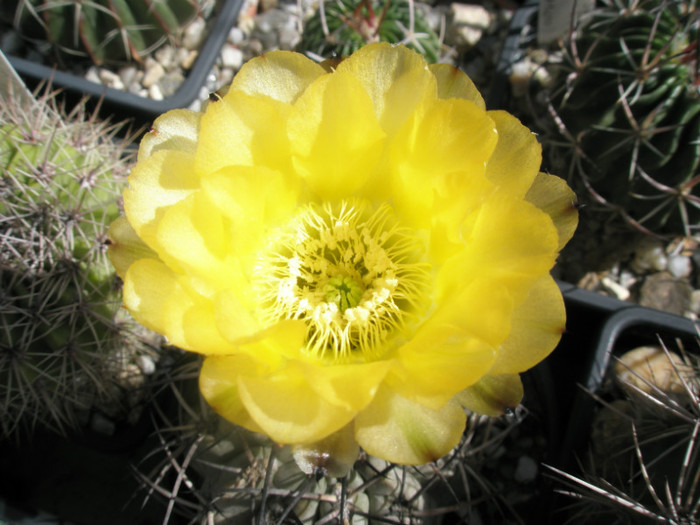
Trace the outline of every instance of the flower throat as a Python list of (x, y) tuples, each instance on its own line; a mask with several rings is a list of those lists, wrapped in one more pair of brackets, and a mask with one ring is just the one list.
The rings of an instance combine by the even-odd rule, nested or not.
[(382, 355), (391, 340), (412, 317), (427, 287), (428, 266), (421, 262), (424, 250), (411, 230), (399, 226), (389, 206), (384, 204), (374, 211), (364, 200), (350, 203), (344, 201), (338, 205), (307, 206), (280, 231), (256, 265), (255, 272), (256, 288), (262, 299), (262, 318), (271, 323), (286, 319), (303, 320), (306, 325), (306, 351), (316, 357), (349, 360), (358, 358), (373, 359)]

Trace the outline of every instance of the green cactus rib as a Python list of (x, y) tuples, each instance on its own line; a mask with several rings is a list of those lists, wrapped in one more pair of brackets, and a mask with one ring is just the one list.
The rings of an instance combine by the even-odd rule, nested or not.
[(127, 149), (128, 141), (115, 136), (122, 126), (96, 121), (80, 104), (69, 116), (61, 112), (52, 95), (45, 93), (30, 110), (18, 107), (10, 97), (0, 101), (0, 312), (0, 438), (19, 434), (38, 425), (65, 432), (77, 426), (81, 415), (103, 402), (116, 406), (120, 404), (119, 394), (126, 364), (133, 364), (138, 355), (152, 355), (149, 337), (121, 310), (117, 279), (106, 255), (106, 234), (108, 226), (120, 214), (119, 201), (125, 182), (131, 150)]
[(53, 45), (59, 56), (89, 57), (95, 64), (135, 60), (140, 61), (184, 27), (199, 11), (197, 0), (14, 0), (14, 23), (20, 32), (30, 38), (45, 39)]
[(605, 2), (577, 32), (566, 50), (566, 63), (552, 92), (552, 105), (571, 144), (567, 142), (570, 182), (589, 193), (592, 200), (624, 216), (630, 223), (646, 232), (661, 235), (675, 234), (688, 235), (698, 231), (700, 220), (700, 140), (700, 94), (698, 86), (698, 8), (695, 2), (635, 1)]
[(407, 0), (333, 0), (329, 2), (322, 1), (323, 5), (319, 7), (309, 20), (305, 22), (301, 40), (297, 47), (297, 51), (313, 53), (324, 58), (346, 57), (367, 43), (379, 41), (394, 43), (404, 43), (410, 48), (423, 55), (430, 64), (438, 61), (440, 49), (440, 42), (423, 15)]

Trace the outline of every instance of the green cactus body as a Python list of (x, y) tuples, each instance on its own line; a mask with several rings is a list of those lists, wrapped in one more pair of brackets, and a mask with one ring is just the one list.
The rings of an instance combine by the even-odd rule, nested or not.
[(116, 376), (124, 373), (126, 361), (133, 365), (138, 353), (150, 353), (149, 347), (139, 334), (140, 328), (121, 311), (116, 277), (106, 256), (106, 233), (108, 225), (119, 215), (118, 201), (126, 176), (127, 149), (114, 136), (118, 128), (86, 118), (80, 110), (62, 118), (47, 94), (28, 112), (15, 107), (12, 99), (3, 99), (0, 111), (0, 267), (0, 411), (0, 437), (12, 435), (21, 428), (40, 424), (65, 431), (78, 424), (78, 412), (86, 413), (100, 400), (111, 399), (120, 386)]
[[(432, 463), (420, 466), (395, 465), (361, 452), (351, 470), (343, 478), (333, 477), (320, 468), (310, 475), (294, 448), (273, 443), (269, 438), (232, 424), (215, 413), (200, 395), (197, 384), (202, 359), (183, 354), (181, 363), (175, 363), (170, 369), (172, 376), (163, 395), (156, 398), (154, 405), (157, 445), (146, 452), (137, 466), (137, 472), (150, 497), (167, 496), (164, 523), (170, 523), (170, 517), (178, 513), (190, 523), (232, 525), (252, 523), (369, 525), (383, 523), (398, 525), (435, 525), (454, 521), (458, 512), (465, 522), (501, 523), (514, 515), (512, 522), (525, 523), (505, 500), (522, 496), (524, 489), (514, 479), (515, 466), (524, 453), (534, 454), (543, 444), (533, 442), (531, 430), (519, 430), (525, 414), (520, 410), (497, 419), (470, 413), (463, 440), (451, 453)], [(532, 507), (526, 500), (520, 504)], [(541, 425), (533, 419), (533, 427)]]
[[(566, 63), (553, 90), (552, 104), (561, 121), (559, 128), (568, 139), (563, 160), (568, 163), (571, 182), (589, 193), (592, 201), (621, 214), (633, 225), (649, 233), (689, 235), (697, 231), (700, 220), (700, 97), (697, 72), (698, 23), (696, 2), (665, 2), (660, 0), (630, 1), (621, 2), (605, 2), (575, 34), (566, 52)], [(554, 159), (558, 153), (555, 147), (550, 147)], [(555, 163), (551, 169), (560, 169)]]
[(305, 24), (303, 34), (297, 50), (303, 52), (310, 52), (325, 58), (331, 58), (348, 56), (354, 51), (368, 43), (382, 41), (393, 43), (404, 43), (409, 47), (423, 55), (429, 63), (434, 63), (439, 59), (440, 45), (439, 40), (420, 11), (406, 0), (335, 0), (328, 2), (321, 0), (322, 4)]
[[(394, 465), (375, 458), (362, 458), (344, 480), (332, 478), (308, 476), (299, 469), (288, 447), (280, 447), (264, 437), (219, 419), (217, 429), (204, 434), (194, 434), (191, 441), (180, 431), (179, 436), (166, 441), (172, 448), (165, 452), (171, 457), (178, 457), (181, 452), (190, 451), (189, 463), (181, 465), (191, 488), (196, 488), (194, 493), (186, 495), (184, 489), (178, 496), (178, 501), (186, 501), (190, 496), (196, 504), (183, 505), (180, 511), (199, 509), (191, 518), (191, 523), (239, 524), (256, 522), (259, 516), (264, 516), (263, 523), (301, 523), (309, 525), (321, 522), (338, 523), (339, 512), (344, 512), (344, 523), (359, 525), (382, 522), (401, 524), (423, 523), (419, 516), (425, 508), (426, 500), (421, 482), (430, 478), (413, 469)], [(173, 466), (170, 460), (166, 466)]]
[(45, 39), (52, 44), (61, 57), (67, 55), (89, 57), (95, 64), (133, 60), (140, 61), (195, 17), (199, 10), (198, 0), (93, 0), (89, 1), (75, 0), (15, 0), (15, 24), (22, 33), (31, 38)]

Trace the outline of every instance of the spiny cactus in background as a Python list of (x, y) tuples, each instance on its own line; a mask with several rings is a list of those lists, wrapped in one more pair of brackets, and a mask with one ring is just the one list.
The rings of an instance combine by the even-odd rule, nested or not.
[(577, 186), (582, 197), (587, 193), (589, 201), (620, 215), (639, 230), (658, 235), (690, 235), (700, 231), (700, 103), (698, 68), (698, 6), (696, 1), (630, 0), (605, 0), (574, 30), (564, 52), (564, 60), (551, 90), (550, 110), (558, 137), (545, 143), (551, 171), (564, 175), (568, 169), (569, 182)]
[(644, 347), (630, 351), (621, 357), (609, 374), (611, 378), (596, 398), (604, 400), (593, 421), (588, 455), (583, 474), (575, 475), (554, 469), (560, 482), (566, 486), (561, 492), (576, 499), (569, 523), (598, 524), (662, 523), (686, 525), (700, 523), (700, 391), (700, 369), (696, 356), (670, 351), (665, 345), (660, 347)]
[(310, 19), (305, 22), (301, 40), (297, 47), (298, 51), (313, 54), (326, 59), (349, 56), (353, 52), (367, 43), (383, 41), (393, 43), (401, 43), (423, 55), (429, 63), (437, 62), (440, 54), (440, 42), (421, 10), (417, 8), (412, 0), (333, 0), (329, 2), (321, 0), (317, 9)]
[(73, 56), (88, 57), (97, 65), (105, 62), (141, 60), (183, 28), (199, 12), (199, 4), (197, 0), (22, 0), (11, 0), (5, 9), (13, 8), (14, 24), (21, 34), (31, 39), (47, 40), (55, 49), (59, 57)]
[(69, 115), (63, 112), (48, 89), (31, 107), (21, 107), (12, 96), (0, 98), (0, 304), (0, 438), (18, 434), (24, 429), (40, 425), (64, 432), (79, 425), (80, 419), (99, 403), (108, 416), (128, 407), (117, 406), (132, 394), (121, 391), (144, 378), (137, 365), (152, 365), (151, 337), (121, 310), (116, 277), (106, 256), (106, 233), (108, 225), (119, 215), (118, 201), (125, 182), (129, 153), (124, 142), (114, 136), (124, 125), (109, 125), (86, 115), (85, 105), (78, 105)]
[[(524, 418), (522, 412), (499, 418), (471, 415), (461, 444), (448, 455), (434, 463), (418, 467), (396, 465), (362, 454), (346, 478), (308, 476), (299, 469), (288, 448), (276, 445), (267, 438), (231, 424), (209, 409), (199, 394), (197, 384), (200, 363), (185, 355), (185, 365), (171, 368), (174, 375), (167, 381), (154, 406), (157, 446), (134, 468), (146, 491), (145, 499), (162, 498), (166, 504), (164, 524), (177, 516), (192, 524), (320, 524), (324, 523), (422, 525), (480, 520), (488, 523), (520, 522), (515, 510), (509, 506), (509, 487), (502, 485), (497, 472), (505, 472), (501, 477), (513, 483), (508, 457), (512, 448), (518, 448), (517, 456), (522, 457), (522, 448), (510, 446), (506, 439), (517, 441), (518, 428)], [(531, 438), (526, 445), (530, 454), (536, 446)]]

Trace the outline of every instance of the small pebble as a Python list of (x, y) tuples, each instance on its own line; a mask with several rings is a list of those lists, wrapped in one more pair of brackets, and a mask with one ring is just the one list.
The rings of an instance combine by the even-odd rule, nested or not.
[(185, 48), (192, 50), (198, 48), (203, 40), (205, 35), (206, 22), (203, 18), (198, 18), (188, 25), (185, 30), (182, 43)]
[(668, 261), (668, 257), (666, 256), (663, 244), (654, 240), (646, 240), (641, 242), (639, 248), (636, 250), (634, 259), (632, 263), (632, 268), (640, 273), (644, 273), (651, 270), (658, 271), (663, 271), (667, 269)]
[(156, 364), (152, 357), (145, 355), (139, 355), (137, 358), (137, 363), (141, 371), (146, 375), (150, 375), (154, 373), (156, 369)]
[(165, 97), (169, 97), (175, 94), (184, 81), (184, 77), (180, 71), (176, 70), (165, 74), (160, 80), (158, 84), (159, 87), (164, 98)]
[(688, 277), (692, 271), (692, 265), (690, 257), (682, 255), (670, 255), (668, 258), (668, 270), (674, 277), (679, 278)]
[(189, 70), (194, 64), (200, 53), (196, 50), (192, 50), (188, 51), (183, 49), (185, 52), (183, 57), (179, 61), (180, 66), (185, 70)]
[(125, 66), (119, 70), (119, 75), (123, 84), (126, 86), (131, 86), (131, 84), (138, 83), (144, 74), (138, 70), (135, 66)]
[(613, 280), (610, 276), (606, 276), (601, 279), (602, 286), (614, 294), (618, 299), (623, 300), (627, 300), (630, 296), (630, 291), (624, 286)]
[(246, 37), (246, 36), (240, 27), (234, 26), (229, 32), (227, 39), (228, 42), (233, 45), (236, 46), (243, 43)]
[(516, 469), (513, 476), (516, 481), (522, 483), (526, 483), (534, 481), (536, 479), (538, 471), (538, 464), (534, 459), (528, 456), (520, 456)]
[(614, 367), (614, 376), (617, 383), (623, 388), (633, 393), (638, 390), (651, 394), (655, 392), (655, 387), (668, 394), (685, 392), (685, 387), (679, 377), (679, 373), (687, 377), (691, 372), (691, 368), (685, 364), (679, 355), (671, 351), (667, 353), (661, 346), (643, 346), (629, 351), (622, 355)]
[(450, 13), (453, 24), (464, 25), (484, 30), (488, 28), (491, 23), (491, 13), (484, 7), (479, 5), (456, 3), (452, 3), (450, 6)]
[(279, 30), (278, 36), (279, 44), (279, 48), (285, 50), (293, 50), (298, 43), (301, 39), (301, 35), (299, 33), (296, 28), (285, 27)]
[(244, 59), (243, 52), (239, 49), (229, 44), (225, 44), (222, 50), (221, 55), (221, 61), (224, 67), (230, 68), (236, 70), (240, 69), (243, 63)]
[(162, 92), (160, 88), (157, 84), (152, 84), (148, 89), (148, 94), (150, 98), (157, 101), (162, 100), (163, 100), (164, 97)]
[(101, 83), (100, 74), (99, 76), (98, 68), (95, 66), (91, 66), (87, 71), (85, 75), (85, 79), (89, 81), (94, 83), (99, 84)]
[(173, 46), (168, 45), (160, 47), (157, 51), (156, 49), (154, 56), (156, 61), (162, 66), (165, 71), (170, 71), (177, 66), (176, 54), (176, 50)]
[(165, 74), (165, 70), (159, 63), (152, 59), (146, 59), (146, 70), (142, 79), (141, 84), (145, 87), (149, 89), (156, 84), (159, 79)]
[(119, 75), (109, 70), (101, 68), (99, 71), (99, 77), (102, 84), (106, 85), (115, 89), (124, 90), (124, 85)]

